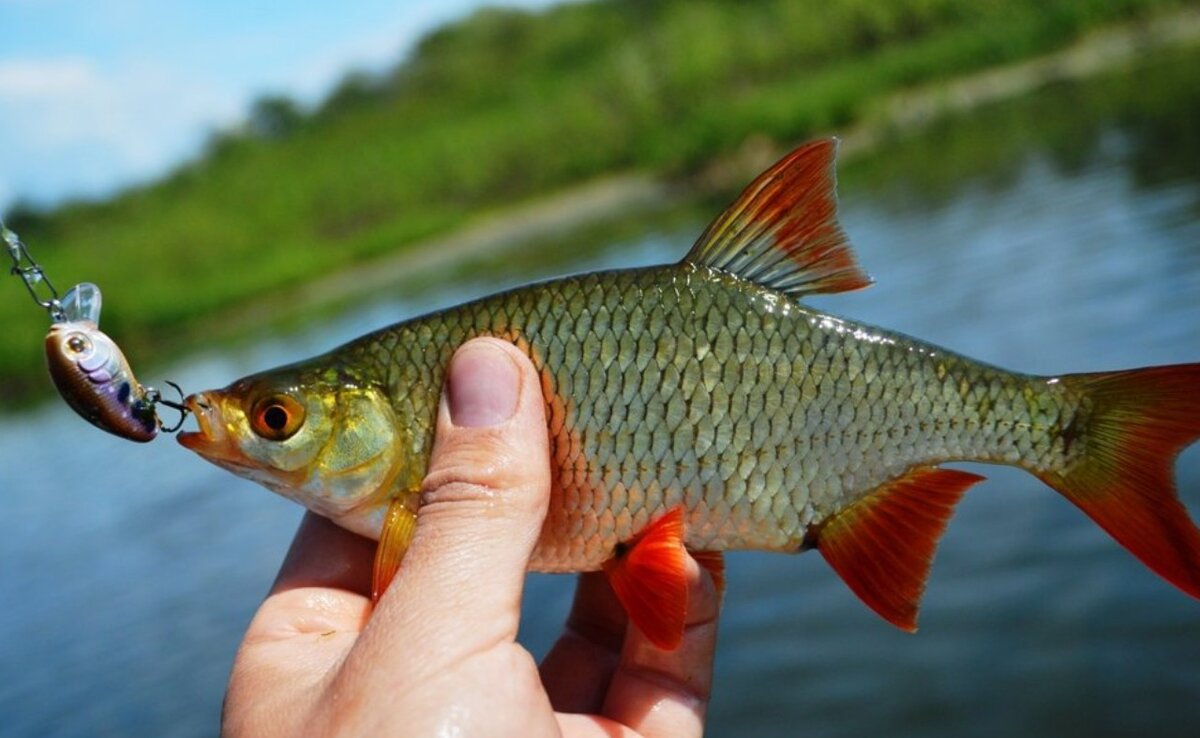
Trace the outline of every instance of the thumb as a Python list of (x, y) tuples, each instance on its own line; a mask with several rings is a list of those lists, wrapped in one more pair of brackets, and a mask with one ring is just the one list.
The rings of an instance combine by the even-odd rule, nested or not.
[(398, 625), (442, 657), (465, 654), (516, 637), (522, 589), (528, 562), (541, 530), (549, 499), (550, 477), (545, 409), (539, 376), (529, 359), (513, 345), (491, 337), (466, 342), (452, 358), (438, 415), (436, 436), (413, 539), (399, 572), (371, 620), (399, 620)]

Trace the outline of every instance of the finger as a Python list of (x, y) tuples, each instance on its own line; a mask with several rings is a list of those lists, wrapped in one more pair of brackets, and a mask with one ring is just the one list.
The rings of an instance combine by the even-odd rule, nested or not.
[(718, 596), (710, 575), (689, 557), (688, 566), (688, 607), (685, 632), (680, 646), (672, 651), (659, 650), (634, 626), (629, 627), (618, 668), (613, 678), (603, 709), (604, 715), (632, 728), (648, 738), (702, 736), (704, 718), (710, 693), (717, 632)]
[(304, 714), (305, 695), (317, 688), (333, 667), (343, 659), (366, 620), (370, 599), (364, 594), (369, 584), (373, 544), (312, 513), (306, 513), (270, 593), (251, 622), (234, 663), (223, 711), (223, 735), (295, 734), (301, 726), (295, 722)]
[(365, 596), (370, 594), (371, 570), (376, 542), (350, 532), (327, 519), (311, 512), (306, 512), (271, 590), (271, 594), (301, 587), (324, 587), (341, 589)]
[(542, 681), (555, 710), (568, 713), (595, 713), (601, 710), (611, 679), (617, 670), (628, 618), (602, 572), (591, 572), (580, 575), (565, 631), (548, 653), (540, 667)]
[[(546, 421), (539, 376), (529, 359), (511, 344), (486, 337), (468, 342), (456, 353), (448, 369), (448, 381), (439, 412), (435, 441), (414, 536), (399, 573), (380, 603), (352, 660), (370, 665), (362, 674), (382, 668), (413, 676), (434, 673), (447, 664), (500, 643), (515, 641), (524, 576), (547, 510), (550, 483)], [(403, 634), (404, 649), (394, 647), (397, 634)]]
[(373, 542), (344, 530), (328, 520), (312, 513), (306, 513), (270, 592), (248, 628), (244, 643), (249, 645), (266, 640), (279, 640), (301, 635), (360, 631), (367, 614), (370, 577), (374, 546)]

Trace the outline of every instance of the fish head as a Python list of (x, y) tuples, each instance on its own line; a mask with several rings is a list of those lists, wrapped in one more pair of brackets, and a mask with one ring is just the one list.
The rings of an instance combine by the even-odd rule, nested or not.
[(384, 507), (401, 458), (394, 412), (383, 390), (328, 371), (285, 368), (243, 378), (223, 389), (199, 392), (184, 400), (198, 421), (199, 430), (178, 435), (181, 444), (214, 464), (260, 484), (338, 522)]

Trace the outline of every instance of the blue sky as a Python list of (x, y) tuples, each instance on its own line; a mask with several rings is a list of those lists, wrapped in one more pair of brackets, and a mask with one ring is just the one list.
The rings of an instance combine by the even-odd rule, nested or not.
[[(254, 98), (265, 93), (284, 93), (306, 103), (316, 102), (350, 69), (379, 70), (397, 62), (423, 32), (487, 3), (483, 0), (303, 0), (299, 2), (240, 0), (0, 0), (0, 212), (18, 199), (49, 205), (64, 198), (102, 196), (121, 186), (151, 179), (199, 150), (209, 130), (238, 121)], [(506, 0), (503, 4), (539, 8), (552, 0)]]

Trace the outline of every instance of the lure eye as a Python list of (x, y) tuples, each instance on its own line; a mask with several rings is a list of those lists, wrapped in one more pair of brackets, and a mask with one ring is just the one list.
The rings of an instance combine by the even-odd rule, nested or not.
[(82, 353), (89, 349), (91, 344), (85, 337), (79, 334), (73, 334), (67, 339), (66, 344), (69, 350), (77, 354)]
[(266, 397), (256, 403), (251, 413), (250, 420), (251, 427), (255, 434), (265, 439), (275, 441), (283, 441), (294, 435), (303, 424), (305, 413), (303, 406), (290, 396), (280, 394)]

